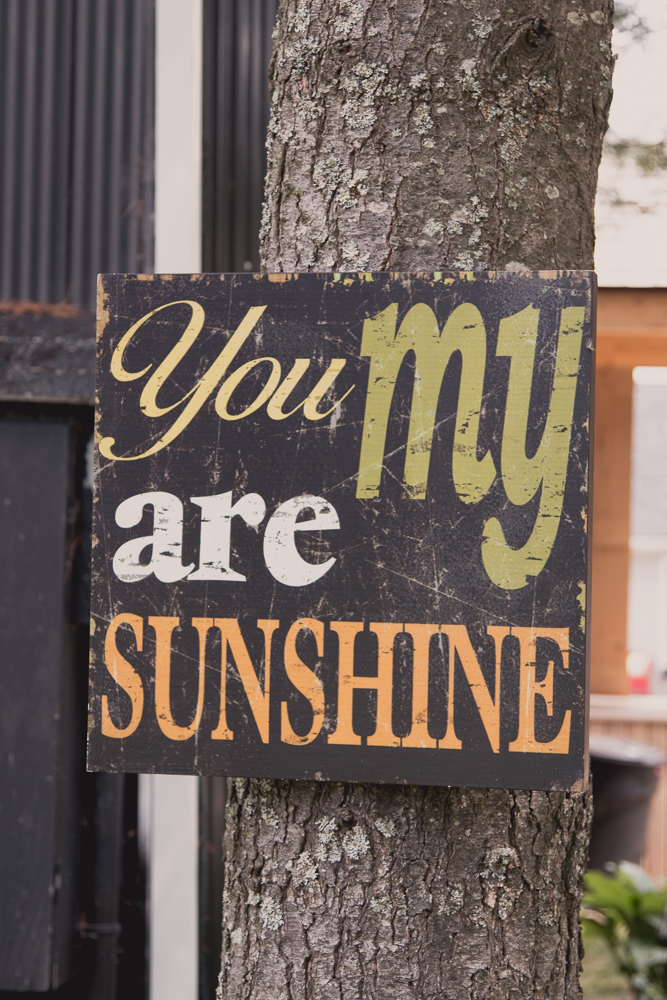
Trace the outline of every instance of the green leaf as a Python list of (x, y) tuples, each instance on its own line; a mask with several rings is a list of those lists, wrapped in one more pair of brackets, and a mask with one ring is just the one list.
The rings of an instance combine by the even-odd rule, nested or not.
[(626, 944), (638, 971), (646, 973), (654, 966), (659, 965), (667, 965), (667, 948), (633, 939)]
[(653, 892), (657, 892), (657, 888), (654, 882), (647, 872), (638, 865), (627, 861), (622, 861), (618, 866), (618, 870), (626, 876), (632, 887), (636, 889), (638, 893), (643, 894)]
[(585, 881), (586, 891), (584, 895), (584, 906), (605, 911), (610, 908), (615, 909), (622, 916), (627, 919), (632, 919), (637, 911), (636, 898), (636, 893), (621, 883), (615, 878), (596, 871), (590, 871), (586, 876)]
[(633, 989), (638, 1000), (664, 1000), (666, 995), (663, 990), (651, 984), (646, 976), (642, 974), (635, 974), (630, 977), (630, 981)]
[(582, 922), (586, 934), (605, 938), (609, 944), (615, 965), (631, 980), (637, 1000), (667, 1000), (667, 940), (658, 936), (667, 929), (667, 886), (658, 889), (651, 877), (637, 865), (626, 862), (609, 867), (610, 874), (590, 870), (585, 879), (584, 907), (581, 914)]
[(644, 894), (638, 898), (638, 913), (645, 917), (650, 914), (657, 916), (661, 918), (665, 910), (665, 899), (662, 893), (655, 891)]
[(597, 921), (582, 915), (581, 920), (582, 927), (588, 937), (593, 937), (601, 938), (608, 942), (613, 948), (612, 935), (612, 928), (610, 924), (601, 924)]

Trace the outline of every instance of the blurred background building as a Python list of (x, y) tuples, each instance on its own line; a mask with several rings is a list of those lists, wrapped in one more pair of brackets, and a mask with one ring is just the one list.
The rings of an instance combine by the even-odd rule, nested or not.
[[(220, 956), (223, 780), (84, 773), (91, 495), (95, 280), (98, 272), (256, 271), (268, 108), (267, 72), (277, 0), (0, 0), (0, 659), (0, 998), (44, 992), (69, 1000), (211, 1000)], [(667, 120), (665, 65), (667, 18), (663, 0), (639, 0), (631, 7), (617, 7), (617, 64), (611, 128), (600, 175), (597, 263), (600, 282), (593, 532), (592, 727), (667, 745), (667, 467)], [(646, 863), (656, 876), (667, 872), (667, 792), (661, 787), (653, 815)]]

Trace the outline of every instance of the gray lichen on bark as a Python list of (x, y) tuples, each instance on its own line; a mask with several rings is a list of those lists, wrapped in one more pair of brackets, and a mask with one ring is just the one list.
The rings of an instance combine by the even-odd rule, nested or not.
[[(271, 71), (272, 100), (261, 258), (265, 270), (420, 270), (506, 268), (590, 268), (593, 261), (593, 209), (599, 161), (611, 95), (611, 2), (605, 0), (484, 2), (468, 0), (282, 0)], [(227, 1000), (572, 1000), (580, 999), (578, 915), (590, 817), (587, 797), (580, 794), (393, 787), (236, 779), (231, 781), (227, 821), (222, 965), (219, 996)]]
[(464, 998), (579, 998), (578, 907), (587, 846), (588, 815), (584, 796), (551, 793), (393, 787), (236, 779), (230, 783), (225, 851), (228, 860), (224, 904), (221, 997), (273, 1000), (460, 1000)]
[(269, 160), (263, 228), (263, 266), (270, 270), (405, 270), (502, 268), (515, 261), (531, 269), (593, 267), (593, 210), (598, 168), (610, 101), (613, 59), (610, 46), (612, 3), (608, 0), (486, 2), (460, 0), (289, 0), (281, 4), (271, 73), (272, 110), (267, 147)]

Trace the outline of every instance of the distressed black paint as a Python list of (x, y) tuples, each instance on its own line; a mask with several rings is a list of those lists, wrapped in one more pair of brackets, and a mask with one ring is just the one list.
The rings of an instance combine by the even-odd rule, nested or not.
[[(98, 443), (118, 460), (98, 456), (96, 475), (90, 741), (89, 764), (94, 769), (335, 779), (519, 788), (581, 788), (585, 782), (587, 511), (593, 279), (589, 272), (415, 275), (181, 276), (167, 279), (106, 276), (102, 282), (98, 355)], [(480, 309), (488, 349), (476, 459), (489, 452), (497, 475), (480, 499), (465, 503), (457, 491), (452, 463), (461, 366), (460, 353), (452, 355), (439, 398), (425, 498), (404, 481), (414, 378), (414, 354), (408, 352), (396, 380), (378, 497), (358, 498), (356, 485), (371, 363), (359, 354), (364, 323), (396, 303), (398, 325), (416, 303), (432, 308), (441, 330), (462, 302)], [(337, 724), (339, 633), (330, 623), (366, 622), (354, 646), (356, 676), (377, 674), (378, 623), (407, 625), (395, 638), (391, 735), (400, 745), (413, 729), (411, 623), (465, 627), (491, 700), (495, 700), (495, 643), (487, 628), (569, 629), (569, 666), (552, 641), (537, 642), (537, 682), (548, 677), (548, 660), (553, 659), (553, 715), (540, 694), (534, 695), (536, 742), (546, 744), (559, 734), (567, 712), (572, 712), (568, 753), (517, 752), (507, 748), (519, 737), (519, 640), (508, 635), (502, 643), (499, 748), (496, 753), (458, 656), (455, 669), (454, 724), (461, 749), (448, 749), (448, 640), (431, 640), (427, 734), (441, 745), (428, 748), (366, 745), (376, 728), (377, 694), (366, 690), (354, 693), (354, 727), (362, 745), (335, 745), (328, 741)], [(531, 459), (542, 442), (551, 395), (561, 310), (579, 306), (585, 310), (565, 491), (556, 540), (544, 567), (526, 586), (510, 590), (492, 583), (481, 559), (485, 526), (496, 516), (511, 547), (521, 547), (531, 535), (542, 499), (539, 488), (525, 505), (508, 503), (503, 482), (502, 440), (510, 358), (495, 355), (500, 321), (531, 306), (541, 310), (525, 452)], [(144, 579), (124, 584), (112, 571), (112, 557), (127, 539), (152, 535), (152, 507), (134, 528), (117, 527), (114, 511), (129, 497), (152, 491), (168, 491), (184, 503), (183, 565), (199, 566), (200, 508), (188, 500), (233, 492), (233, 501), (253, 492), (265, 500), (266, 514), (257, 527), (232, 519), (230, 569), (247, 577), (246, 582)], [(232, 657), (228, 657), (226, 729), (234, 738), (210, 738), (225, 729), (220, 718), (220, 631), (212, 627), (207, 638), (203, 710), (197, 732), (175, 740), (164, 734), (155, 711), (155, 630), (148, 617), (180, 619), (172, 634), (169, 720), (185, 734), (197, 711), (199, 635), (192, 619), (236, 620), (262, 686), (265, 636), (257, 621), (280, 621), (273, 635), (268, 738), (250, 704)], [(260, 357), (277, 359), (283, 380), (298, 357), (312, 364), (282, 408), (291, 411), (336, 358), (346, 363), (318, 410), (325, 411), (355, 386), (331, 417), (309, 421), (301, 409), (286, 419), (272, 419), (265, 404), (241, 419), (221, 419), (213, 406), (219, 386), (242, 366)], [(268, 520), (282, 503), (305, 494), (323, 498), (338, 514), (340, 529), (300, 534), (297, 546), (305, 562), (337, 561), (320, 579), (306, 586), (288, 586), (276, 580), (264, 561), (263, 540)], [(302, 617), (323, 623), (323, 656), (312, 632), (302, 632), (295, 649), (324, 685), (325, 721), (314, 741), (301, 747), (284, 743), (283, 701), (294, 733), (304, 737), (313, 722), (313, 709), (287, 678), (281, 654), (289, 628)], [(206, 315), (202, 332), (152, 400), (155, 408), (175, 407), (154, 418), (140, 410), (140, 398), (152, 374), (183, 334), (194, 310), (184, 303), (160, 310), (136, 331), (122, 357), (123, 368), (136, 378), (119, 381), (110, 373), (113, 352), (130, 327), (153, 309), (182, 300), (199, 303)], [(102, 697), (117, 731), (131, 725), (131, 703), (104, 665), (107, 625), (121, 613), (141, 618), (143, 649), (127, 624), (118, 629), (117, 647), (138, 674), (143, 692), (141, 722), (125, 739), (101, 734)], [(151, 450), (178, 420), (224, 346), (252, 307), (266, 306), (251, 333), (189, 423), (165, 446), (144, 458), (125, 460)], [(256, 366), (229, 399), (227, 413), (237, 415), (254, 400), (276, 367), (267, 360)]]

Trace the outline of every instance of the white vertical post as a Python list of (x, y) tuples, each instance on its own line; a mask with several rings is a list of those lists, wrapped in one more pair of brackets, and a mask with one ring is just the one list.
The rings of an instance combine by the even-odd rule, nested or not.
[(157, 273), (195, 273), (201, 270), (202, 146), (203, 0), (156, 0), (156, 110), (155, 133), (155, 268)]
[[(155, 224), (155, 269), (157, 273), (197, 273), (201, 267), (202, 123), (203, 0), (156, 0)], [(150, 1000), (198, 1000), (198, 778), (185, 776), (143, 775), (140, 782), (141, 836), (148, 862), (149, 952)]]
[(140, 835), (148, 871), (149, 1000), (198, 1000), (198, 800), (199, 778), (174, 775), (141, 775), (139, 787), (140, 805)]

